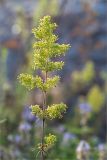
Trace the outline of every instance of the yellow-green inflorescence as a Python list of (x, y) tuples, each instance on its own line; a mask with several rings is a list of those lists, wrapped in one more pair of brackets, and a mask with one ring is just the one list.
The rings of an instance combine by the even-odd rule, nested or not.
[(45, 118), (46, 119), (50, 119), (51, 120), (55, 118), (62, 118), (62, 113), (66, 112), (66, 110), (67, 106), (65, 104), (61, 103), (59, 104), (54, 104), (50, 106), (48, 106), (45, 110), (41, 110), (43, 109), (38, 105), (35, 105), (31, 106), (32, 114), (36, 115), (37, 116), (41, 119)]
[[(52, 58), (57, 57), (64, 55), (69, 48), (71, 46), (68, 44), (59, 44), (57, 43), (58, 37), (53, 33), (57, 26), (56, 24), (51, 22), (51, 18), (50, 16), (46, 16), (42, 19), (40, 19), (40, 22), (38, 27), (32, 31), (36, 40), (36, 41), (33, 45), (34, 50), (33, 54), (32, 69), (34, 70), (38, 70), (38, 68), (42, 72), (47, 75), (45, 79), (45, 81), (41, 76), (37, 75), (35, 76), (25, 73), (27, 74), (20, 74), (18, 78), (21, 84), (30, 90), (36, 88), (40, 89), (43, 93), (47, 93), (49, 89), (50, 89), (56, 86), (59, 81), (59, 76), (56, 76), (50, 77), (50, 72), (54, 72), (53, 71), (62, 69), (64, 62), (62, 61), (53, 61)], [(53, 120), (51, 119), (57, 118), (61, 118), (63, 113), (65, 112), (67, 107), (65, 104), (61, 103), (62, 104), (54, 104), (49, 106), (45, 104), (46, 105), (45, 107), (37, 105), (31, 106), (31, 110), (33, 115), (37, 116), (43, 120), (48, 119)], [(45, 147), (48, 146), (48, 148), (56, 142), (56, 137), (53, 135), (50, 134), (46, 137), (44, 137), (44, 142), (45, 143), (41, 145), (42, 149), (44, 144)]]
[(44, 137), (44, 144), (43, 146), (40, 142), (38, 145), (38, 149), (41, 150), (42, 150), (42, 147), (45, 152), (53, 146), (57, 140), (56, 136), (51, 134), (50, 134)]

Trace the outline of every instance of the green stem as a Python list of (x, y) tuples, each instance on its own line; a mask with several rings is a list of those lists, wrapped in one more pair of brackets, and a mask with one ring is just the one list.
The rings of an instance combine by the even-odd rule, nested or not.
[[(41, 160), (45, 160), (44, 153), (44, 146), (43, 148), (44, 144), (45, 130), (45, 118), (43, 118), (42, 123), (42, 141), (41, 139), (42, 143), (42, 148), (43, 146), (41, 153)], [(46, 92), (43, 92), (43, 105), (42, 110), (45, 111), (47, 103), (46, 101), (47, 95), (46, 97)], [(47, 80), (47, 71), (45, 77), (45, 83)]]

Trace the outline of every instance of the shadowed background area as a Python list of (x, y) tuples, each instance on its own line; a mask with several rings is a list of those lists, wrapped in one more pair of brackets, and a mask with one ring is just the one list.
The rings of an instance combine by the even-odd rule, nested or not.
[(35, 40), (32, 34), (32, 28), (37, 27), (39, 19), (46, 15), (52, 15), (52, 20), (58, 24), (58, 26), (55, 32), (59, 36), (58, 43), (69, 43), (71, 47), (65, 57), (60, 57), (60, 60), (65, 60), (65, 65), (61, 71), (54, 73), (61, 75), (61, 82), (53, 89), (48, 94), (48, 104), (63, 102), (67, 104), (68, 108), (66, 113), (62, 119), (48, 122), (48, 127), (46, 128), (46, 132), (51, 131), (58, 136), (58, 141), (54, 148), (47, 156), (47, 160), (82, 160), (82, 154), (84, 153), (87, 158), (89, 157), (93, 160), (103, 160), (107, 159), (106, 154), (106, 106), (107, 78), (107, 10), (107, 0), (50, 0), (0, 0), (0, 159), (3, 160), (34, 160), (36, 156), (37, 151), (35, 147), (40, 138), (41, 121), (32, 115), (29, 108), (31, 104), (42, 104), (42, 94), (37, 88), (29, 92), (19, 84), (17, 77), (20, 73), (25, 72), (31, 73), (32, 49), (32, 45)]

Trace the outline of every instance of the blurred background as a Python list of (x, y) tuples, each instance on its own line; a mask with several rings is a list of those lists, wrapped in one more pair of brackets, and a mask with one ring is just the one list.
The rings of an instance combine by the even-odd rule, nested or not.
[(55, 88), (50, 91), (48, 95), (48, 103), (57, 103), (62, 101), (66, 103), (68, 107), (67, 112), (61, 120), (56, 120), (48, 123), (48, 127), (46, 127), (46, 132), (50, 132), (55, 133), (58, 137), (57, 143), (51, 152), (47, 156), (47, 160), (88, 160), (86, 159), (95, 160), (106, 160), (106, 116), (107, 118), (106, 109), (107, 73), (107, 4), (107, 0), (92, 0), (94, 1), (86, 0), (0, 0), (0, 160), (34, 160), (38, 151), (36, 149), (36, 145), (40, 139), (41, 122), (38, 118), (31, 115), (29, 107), (32, 104), (41, 104), (42, 98), (41, 92), (36, 89), (29, 92), (18, 83), (17, 76), (23, 72), (31, 72), (32, 50), (32, 44), (34, 40), (32, 33), (32, 28), (37, 26), (39, 19), (46, 15), (52, 15), (52, 20), (58, 24), (58, 28), (55, 32), (59, 37), (58, 43), (70, 43), (72, 46), (64, 58), (60, 58), (65, 61), (65, 65), (62, 71), (55, 73), (61, 75), (61, 83)]

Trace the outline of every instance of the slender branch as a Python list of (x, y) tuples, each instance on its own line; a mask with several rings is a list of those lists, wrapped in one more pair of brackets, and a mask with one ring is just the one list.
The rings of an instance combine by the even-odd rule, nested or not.
[[(41, 139), (42, 143), (42, 148), (44, 146), (44, 142), (45, 130), (45, 118), (43, 118), (42, 123), (42, 141)], [(43, 105), (42, 110), (45, 111), (47, 103), (46, 100), (47, 99), (46, 92), (43, 92)], [(44, 147), (41, 152), (41, 160), (45, 160), (44, 153)], [(48, 75), (46, 71), (45, 76), (45, 83), (47, 80), (47, 75)]]

